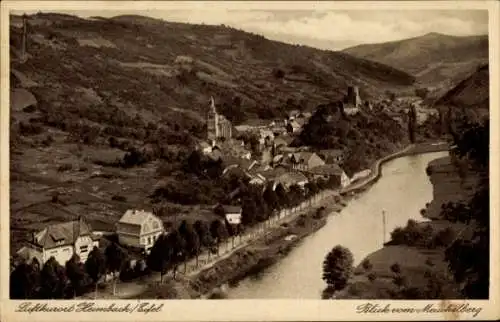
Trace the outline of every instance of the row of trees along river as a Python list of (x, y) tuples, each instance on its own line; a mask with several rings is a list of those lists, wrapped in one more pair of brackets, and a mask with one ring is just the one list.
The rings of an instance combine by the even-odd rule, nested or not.
[[(281, 213), (313, 199), (326, 190), (337, 187), (339, 183), (335, 180), (320, 180), (308, 183), (303, 189), (294, 184), (287, 193), (281, 183), (273, 190), (270, 185), (263, 191), (243, 181), (238, 181), (240, 192), (243, 197), (242, 224), (234, 226), (223, 219), (215, 219), (209, 222), (199, 220), (192, 224), (184, 220), (167, 234), (159, 237), (145, 260), (138, 260), (133, 267), (129, 265), (131, 254), (116, 242), (116, 236), (109, 236), (102, 240), (100, 248), (94, 248), (89, 254), (88, 260), (83, 264), (75, 254), (63, 267), (52, 257), (42, 266), (36, 261), (19, 263), (12, 271), (10, 281), (10, 297), (16, 299), (39, 298), (70, 298), (93, 291), (97, 294), (99, 288), (107, 286), (103, 281), (106, 275), (111, 276), (113, 295), (116, 291), (117, 281), (129, 281), (159, 272), (161, 281), (167, 272), (171, 272), (175, 280), (178, 268), (184, 266), (185, 273), (187, 261), (195, 259), (197, 268), (200, 255), (204, 254), (209, 258), (219, 256), (220, 245), (230, 243), (234, 244), (234, 240), (257, 229), (263, 230), (273, 217), (278, 219)], [(221, 207), (216, 207), (214, 212), (224, 219)]]

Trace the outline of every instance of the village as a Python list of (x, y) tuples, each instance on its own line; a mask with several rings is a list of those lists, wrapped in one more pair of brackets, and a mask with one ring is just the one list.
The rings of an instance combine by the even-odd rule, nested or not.
[[(225, 116), (218, 113), (215, 100), (211, 97), (206, 116), (207, 128), (206, 139), (198, 144), (199, 154), (223, 165), (222, 177), (234, 176), (245, 178), (251, 186), (258, 187), (264, 196), (274, 194), (274, 200), (289, 194), (287, 202), (271, 201), (273, 213), (267, 221), (276, 222), (287, 214), (299, 212), (327, 197), (336, 196), (334, 200), (341, 201), (340, 194), (352, 185), (371, 175), (371, 169), (364, 169), (349, 176), (342, 168), (346, 151), (332, 149), (313, 151), (307, 146), (294, 147), (293, 142), (311, 117), (312, 112), (291, 111), (287, 118), (271, 121), (255, 120), (235, 127)], [(68, 262), (77, 261), (82, 268), (94, 249), (104, 249), (111, 244), (114, 250), (121, 249), (126, 250), (129, 271), (148, 271), (147, 264), (154, 246), (165, 241), (164, 247), (175, 247), (175, 236), (171, 238), (172, 227), (165, 227), (164, 223), (154, 210), (128, 209), (116, 223), (114, 231), (94, 231), (83, 215), (76, 220), (51, 225), (40, 231), (32, 233), (32, 237), (15, 254), (26, 263), (35, 263), (39, 268), (51, 260), (66, 268)], [(239, 204), (215, 204), (210, 211), (220, 217), (208, 227), (198, 222), (191, 226), (185, 222), (180, 225), (187, 231), (196, 230), (199, 247), (195, 250), (177, 250), (186, 253), (175, 260), (175, 267), (196, 256), (196, 264), (190, 270), (199, 270), (199, 256), (205, 246), (206, 259), (201, 259), (201, 264), (207, 265), (218, 259), (209, 255), (219, 253), (219, 244), (231, 237), (233, 249), (247, 244), (255, 233), (264, 231), (265, 221), (255, 228), (255, 223), (244, 219), (244, 206), (240, 200)], [(374, 111), (369, 101), (362, 102), (357, 87), (353, 86), (348, 88), (343, 104), (344, 112), (348, 115), (355, 115), (361, 110)], [(165, 271), (168, 265), (162, 261), (156, 271)], [(210, 235), (211, 242), (203, 242), (205, 231)], [(124, 263), (114, 269), (122, 273)], [(102, 278), (111, 278), (108, 269)], [(170, 261), (177, 256), (168, 251)]]

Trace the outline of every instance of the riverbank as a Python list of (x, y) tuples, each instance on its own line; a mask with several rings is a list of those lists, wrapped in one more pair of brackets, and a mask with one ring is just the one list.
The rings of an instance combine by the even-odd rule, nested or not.
[(371, 168), (371, 172), (370, 175), (348, 186), (340, 192), (344, 196), (354, 193), (358, 193), (366, 190), (367, 189), (380, 178), (382, 165), (394, 159), (406, 156), (421, 154), (426, 153), (446, 151), (449, 150), (449, 146), (447, 142), (423, 142), (409, 145), (400, 151), (394, 153), (377, 160)]
[[(414, 298), (415, 294), (401, 294), (402, 287), (406, 287), (417, 293), (429, 289), (429, 278), (436, 278), (442, 288), (440, 296), (447, 298), (461, 298), (458, 287), (452, 279), (445, 258), (445, 247), (428, 247), (401, 245), (390, 241), (381, 249), (366, 256), (355, 269), (354, 273), (345, 289), (335, 294), (335, 299), (379, 299)], [(432, 201), (423, 206), (422, 221), (416, 225), (422, 228), (427, 226), (432, 235), (447, 229), (453, 231), (453, 240), (459, 236), (466, 237), (473, 234), (473, 224), (453, 223), (442, 217), (441, 205), (450, 202), (456, 202), (460, 200), (469, 201), (477, 187), (479, 177), (472, 172), (465, 178), (461, 177), (457, 168), (453, 165), (449, 156), (431, 161), (426, 169), (433, 188)], [(394, 268), (395, 263), (398, 267), (399, 273), (395, 273)], [(399, 276), (404, 278), (394, 279)]]
[[(310, 209), (306, 212), (292, 219), (286, 224), (281, 224), (266, 228), (266, 236), (257, 238), (240, 248), (220, 257), (209, 267), (193, 274), (183, 275), (179, 274), (176, 281), (171, 280), (164, 284), (153, 283), (138, 295), (134, 295), (134, 298), (216, 298), (224, 295), (224, 289), (249, 276), (253, 276), (277, 262), (286, 255), (306, 237), (322, 228), (326, 222), (326, 218), (313, 218), (316, 209)], [(418, 145), (408, 146), (403, 150), (385, 157), (377, 162), (374, 166), (375, 179), (369, 178), (355, 184), (358, 186), (374, 183), (380, 175), (380, 167), (383, 163), (401, 156), (426, 152), (441, 151), (448, 147), (428, 144), (424, 146)], [(325, 199), (314, 208), (325, 206), (327, 214), (335, 204), (334, 199)], [(344, 202), (351, 198), (352, 194), (344, 195)], [(172, 294), (171, 289), (177, 290)], [(302, 225), (297, 224), (302, 221)]]
[(266, 229), (266, 232), (247, 245), (234, 251), (228, 256), (216, 261), (209, 267), (195, 274), (187, 275), (178, 275), (177, 280), (169, 279), (165, 284), (151, 283), (148, 288), (132, 298), (155, 298), (159, 299), (164, 298), (192, 299), (201, 298), (218, 298), (223, 297), (224, 289), (239, 282), (246, 277), (257, 275), (263, 270), (275, 263), (285, 256), (306, 237), (322, 228), (326, 223), (328, 215), (341, 210), (339, 204), (335, 202), (335, 196), (333, 195), (322, 200), (308, 210), (295, 216), (284, 217), (276, 224)]

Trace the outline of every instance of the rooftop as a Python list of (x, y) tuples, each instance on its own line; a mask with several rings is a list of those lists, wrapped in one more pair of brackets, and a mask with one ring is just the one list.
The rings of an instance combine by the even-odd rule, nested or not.
[(50, 248), (58, 246), (70, 245), (74, 244), (78, 237), (88, 235), (95, 239), (99, 238), (92, 233), (92, 229), (89, 223), (88, 223), (81, 217), (77, 220), (51, 225), (39, 232), (35, 233), (33, 242), (37, 245), (46, 248)]

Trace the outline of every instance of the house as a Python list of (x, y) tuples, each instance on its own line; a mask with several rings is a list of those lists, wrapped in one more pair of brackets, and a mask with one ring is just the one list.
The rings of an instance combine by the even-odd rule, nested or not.
[(269, 122), (264, 120), (258, 119), (250, 119), (245, 122), (245, 124), (242, 124), (234, 127), (239, 132), (245, 132), (260, 129), (266, 128), (269, 126)]
[(213, 148), (213, 145), (211, 145), (208, 143), (204, 141), (201, 141), (198, 145), (198, 149), (204, 154), (206, 155), (211, 153)]
[(289, 121), (286, 127), (288, 133), (296, 133), (300, 131), (301, 127), (301, 126), (296, 120), (292, 120), (290, 121)]
[(262, 176), (265, 177), (267, 182), (273, 183), (273, 189), (275, 189), (278, 184), (282, 184), (285, 188), (289, 188), (292, 185), (296, 184), (300, 186), (304, 186), (308, 181), (307, 177), (301, 173), (297, 172), (291, 172), (286, 169), (282, 167), (276, 167), (276, 168), (261, 173)]
[(325, 163), (316, 153), (312, 152), (299, 152), (295, 153), (290, 153), (287, 163), (294, 169), (303, 171), (325, 164)]
[(350, 180), (346, 173), (336, 164), (326, 164), (322, 165), (309, 169), (307, 173), (312, 174), (315, 179), (321, 178), (327, 180), (334, 178), (338, 180), (339, 185), (343, 188), (350, 184)]
[(291, 137), (287, 135), (285, 136), (279, 136), (274, 139), (274, 145), (275, 149), (279, 149), (281, 147), (287, 147), (292, 143), (294, 139)]
[(273, 190), (277, 184), (281, 184), (285, 189), (289, 189), (291, 185), (297, 185), (301, 187), (304, 187), (306, 183), (307, 185), (308, 180), (306, 176), (303, 174), (299, 172), (287, 172), (283, 174), (274, 179), (274, 185)]
[(369, 169), (367, 169), (354, 173), (351, 179), (351, 182), (353, 182), (360, 179), (364, 178), (370, 175), (371, 174), (371, 170)]
[(345, 155), (344, 151), (339, 149), (329, 149), (327, 150), (320, 150), (318, 153), (319, 156), (322, 157), (326, 164), (340, 164), (344, 161)]
[(116, 231), (118, 238), (120, 244), (137, 248), (140, 248), (148, 252), (154, 244), (159, 236), (164, 233), (164, 225), (160, 218), (159, 218), (152, 213), (142, 210), (128, 209), (120, 219), (116, 225)]
[(232, 225), (237, 225), (241, 223), (242, 211), (242, 207), (236, 206), (223, 205), (222, 208), (225, 218), (228, 223)]
[(61, 223), (51, 225), (40, 231), (32, 234), (32, 238), (28, 241), (27, 245), (19, 250), (18, 254), (26, 260), (31, 261), (35, 260), (42, 266), (49, 258), (54, 257), (58, 263), (64, 266), (69, 259), (76, 253), (82, 262), (86, 261), (91, 250), (95, 247), (99, 247), (99, 236), (93, 233), (91, 226), (81, 215), (77, 220)]

